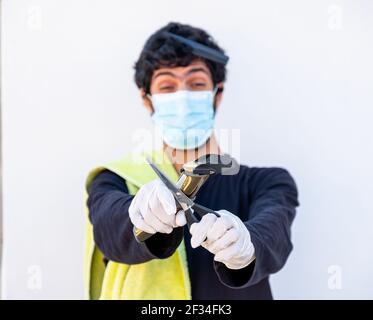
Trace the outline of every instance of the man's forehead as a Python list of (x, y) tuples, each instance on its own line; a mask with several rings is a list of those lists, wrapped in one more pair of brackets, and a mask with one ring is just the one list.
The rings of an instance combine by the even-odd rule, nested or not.
[(189, 73), (199, 72), (203, 72), (210, 76), (211, 76), (210, 70), (209, 69), (205, 63), (201, 61), (195, 61), (190, 64), (186, 66), (164, 67), (158, 68), (160, 69), (155, 70), (152, 77), (153, 79), (161, 75), (186, 75)]

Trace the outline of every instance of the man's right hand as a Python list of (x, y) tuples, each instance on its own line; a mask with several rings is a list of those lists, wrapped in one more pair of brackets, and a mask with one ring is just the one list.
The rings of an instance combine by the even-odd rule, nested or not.
[(186, 220), (184, 212), (181, 210), (177, 212), (175, 200), (172, 193), (167, 188), (160, 179), (154, 180), (142, 186), (138, 191), (133, 199), (129, 208), (129, 216), (131, 221), (136, 228), (151, 234), (159, 232), (168, 234), (172, 232), (173, 228), (185, 226)]

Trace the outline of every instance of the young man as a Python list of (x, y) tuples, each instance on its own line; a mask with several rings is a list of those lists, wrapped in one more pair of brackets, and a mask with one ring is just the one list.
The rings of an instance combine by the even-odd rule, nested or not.
[[(90, 244), (87, 248), (87, 292), (90, 298), (117, 299), (272, 299), (268, 278), (283, 267), (291, 251), (290, 229), (298, 202), (295, 182), (284, 168), (260, 168), (241, 165), (236, 175), (217, 174), (210, 177), (198, 192), (195, 202), (219, 212), (220, 217), (208, 213), (188, 230), (183, 210), (177, 212), (173, 195), (161, 182), (148, 172), (148, 165), (135, 165), (127, 158), (92, 171), (87, 181), (89, 221)], [(220, 154), (221, 151), (213, 134), (214, 115), (222, 99), (226, 70), (225, 65), (227, 58), (222, 50), (204, 30), (177, 23), (169, 23), (148, 39), (135, 66), (135, 79), (145, 107), (162, 133), (164, 144), (163, 152), (169, 160), (163, 167), (174, 181), (183, 163), (206, 154)], [(154, 235), (143, 242), (137, 242), (133, 233), (133, 226)]]

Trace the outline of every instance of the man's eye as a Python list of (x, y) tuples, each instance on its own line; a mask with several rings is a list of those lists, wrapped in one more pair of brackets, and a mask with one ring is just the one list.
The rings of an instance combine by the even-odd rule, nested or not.
[(174, 87), (172, 86), (164, 86), (159, 89), (162, 91), (170, 91), (174, 90)]
[(194, 83), (193, 86), (198, 87), (203, 87), (207, 85), (204, 83)]

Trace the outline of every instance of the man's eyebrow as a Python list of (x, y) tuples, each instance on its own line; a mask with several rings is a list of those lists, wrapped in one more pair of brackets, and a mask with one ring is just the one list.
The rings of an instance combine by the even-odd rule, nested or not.
[(164, 75), (169, 75), (173, 77), (176, 77), (175, 74), (171, 73), (173, 72), (167, 71), (163, 71), (158, 73), (154, 76), (153, 80), (159, 76)]
[[(205, 68), (200, 67), (196, 67), (191, 69), (186, 73), (186, 75), (190, 75), (190, 74), (198, 72), (202, 72), (206, 74), (207, 75), (209, 75)], [(154, 76), (153, 80), (160, 76), (164, 75), (168, 75), (173, 77), (176, 78), (177, 76), (173, 73), (170, 71), (161, 71)]]
[(205, 70), (207, 69), (200, 67), (196, 67), (191, 69), (185, 74), (190, 75), (192, 73), (199, 72), (203, 72), (208, 75), (210, 74)]

